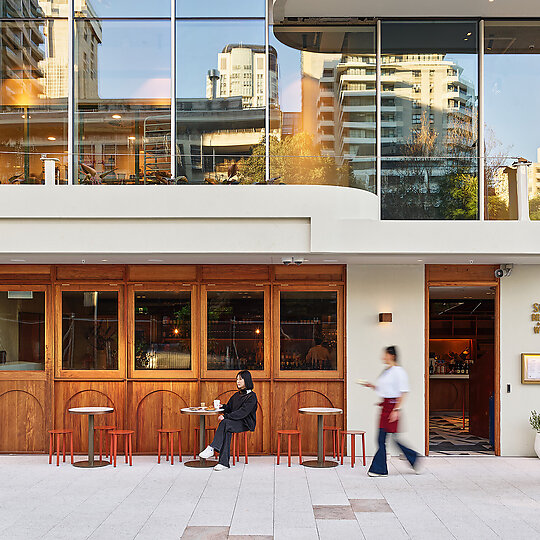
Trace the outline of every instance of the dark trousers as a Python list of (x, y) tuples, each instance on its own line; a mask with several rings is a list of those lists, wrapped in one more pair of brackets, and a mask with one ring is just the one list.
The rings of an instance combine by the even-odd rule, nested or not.
[[(381, 428), (379, 429), (378, 442), (379, 446), (371, 464), (369, 471), (378, 474), (388, 474), (387, 464), (386, 443), (387, 431)], [(394, 441), (402, 451), (406, 458), (413, 467), (418, 457), (418, 453), (401, 444), (397, 438), (397, 434), (394, 434)]]
[(229, 468), (231, 438), (233, 433), (240, 433), (246, 431), (246, 428), (242, 420), (236, 420), (224, 419), (219, 423), (213, 440), (210, 446), (212, 446), (215, 450), (219, 452), (219, 463)]

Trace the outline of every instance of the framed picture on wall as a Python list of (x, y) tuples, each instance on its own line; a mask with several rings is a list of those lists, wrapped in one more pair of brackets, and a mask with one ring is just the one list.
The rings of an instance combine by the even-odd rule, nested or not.
[(521, 355), (522, 361), (522, 384), (540, 384), (540, 354), (530, 353), (524, 353)]

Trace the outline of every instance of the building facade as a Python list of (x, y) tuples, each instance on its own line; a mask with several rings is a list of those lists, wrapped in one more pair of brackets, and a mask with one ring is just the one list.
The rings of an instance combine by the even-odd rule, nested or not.
[(375, 396), (355, 382), (378, 377), (382, 348), (396, 344), (412, 386), (404, 407), (403, 427), (412, 446), (425, 453), (493, 453), (499, 455), (532, 455), (534, 435), (527, 421), (539, 398), (537, 311), (539, 292), (537, 119), (534, 91), (539, 71), (540, 10), (534, 1), (520, 0), (511, 6), (471, 1), (442, 6), (417, 0), (405, 8), (397, 1), (374, 6), (365, 2), (285, 0), (216, 1), (94, 2), (73, 0), (4, 1), (0, 11), (0, 193), (0, 403), (2, 452), (45, 452), (47, 429), (74, 427), (76, 450), (85, 451), (85, 426), (66, 411), (77, 405), (112, 405), (116, 426), (135, 429), (134, 452), (155, 452), (157, 427), (183, 427), (186, 448), (194, 450), (194, 425), (179, 408), (229, 396), (237, 370), (251, 369), (260, 403), (258, 428), (249, 442), (252, 453), (269, 454), (276, 450), (276, 429), (302, 428), (305, 454), (316, 451), (316, 425), (297, 411), (301, 406), (333, 406), (345, 409), (335, 426), (367, 430), (368, 454), (374, 450), (376, 427)]

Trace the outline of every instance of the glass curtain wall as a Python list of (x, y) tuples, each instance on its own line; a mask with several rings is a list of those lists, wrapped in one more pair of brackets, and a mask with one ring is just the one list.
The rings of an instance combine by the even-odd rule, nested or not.
[(277, 52), (277, 87), (270, 95), (271, 131), (270, 138), (270, 177), (274, 182), (286, 184), (319, 184), (361, 188), (375, 193), (376, 189), (376, 45), (375, 26), (336, 27), (318, 27), (306, 28), (275, 26), (270, 29), (270, 42)]
[(68, 151), (67, 136), (68, 112), (68, 40), (67, 5), (60, 1), (42, 2), (35, 0), (24, 0), (16, 2), (0, 2), (0, 184), (44, 184), (43, 154), (57, 159), (56, 183), (65, 183), (67, 178)]
[(477, 219), (478, 215), (478, 112), (478, 75), (477, 22), (424, 21), (420, 22), (383, 22), (381, 32), (381, 155), (382, 219)]
[(537, 127), (540, 123), (540, 98), (536, 90), (540, 77), (540, 21), (486, 21), (484, 35), (484, 82), (485, 146), (485, 215), (490, 219), (517, 219), (517, 169), (513, 165), (520, 157), (532, 163), (528, 168), (530, 218), (534, 220), (540, 219), (540, 137)]

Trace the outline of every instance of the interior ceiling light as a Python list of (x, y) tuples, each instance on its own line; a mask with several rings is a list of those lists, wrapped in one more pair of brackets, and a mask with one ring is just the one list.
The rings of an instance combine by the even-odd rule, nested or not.
[(119, 114), (113, 114), (112, 117), (114, 119), (120, 119), (123, 117)]
[(50, 136), (48, 138), (49, 141), (55, 141), (56, 139), (56, 137)]
[(134, 140), (137, 138), (134, 136), (130, 136), (129, 135), (128, 140)]

